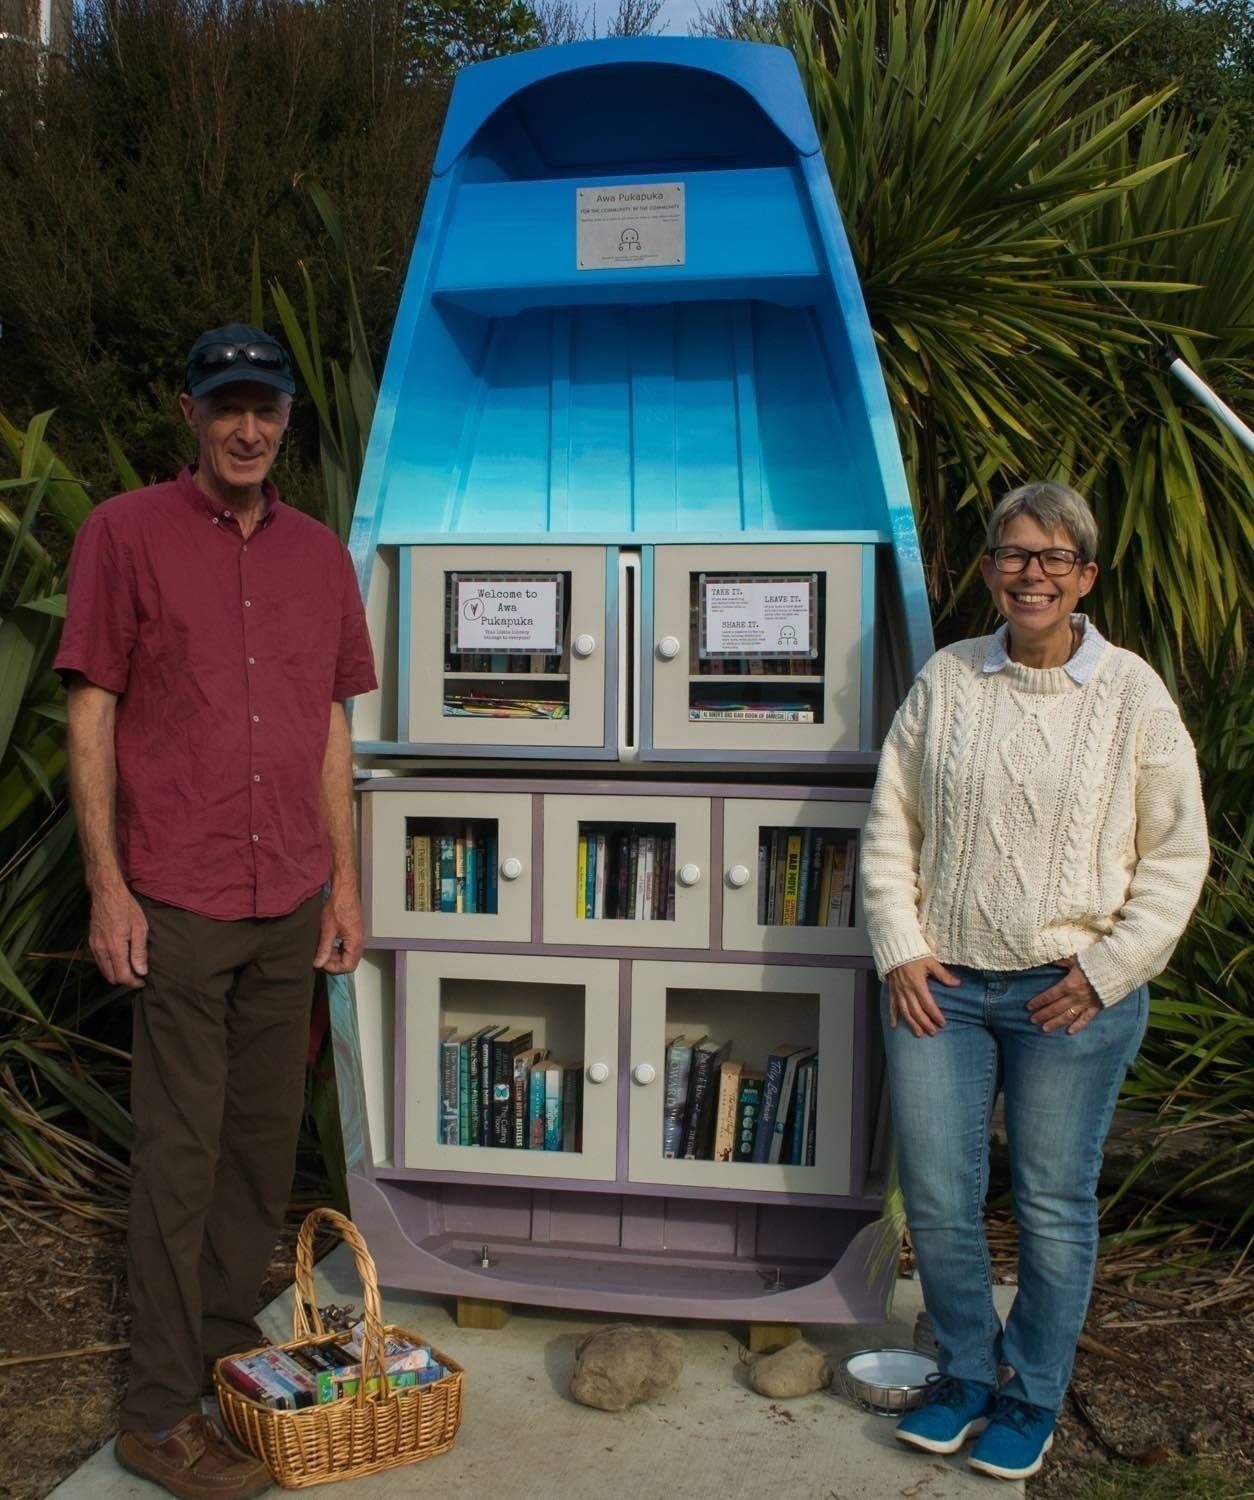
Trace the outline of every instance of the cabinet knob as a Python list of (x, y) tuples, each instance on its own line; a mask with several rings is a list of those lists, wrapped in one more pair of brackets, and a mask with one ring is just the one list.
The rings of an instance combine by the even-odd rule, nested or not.
[(682, 865), (677, 872), (677, 878), (680, 884), (685, 887), (692, 887), (699, 883), (702, 873), (700, 867), (694, 863), (689, 862)]
[(502, 860), (499, 867), (499, 873), (503, 879), (512, 881), (518, 879), (523, 871), (523, 865), (521, 860), (514, 856), (509, 856)]
[(587, 1066), (586, 1075), (589, 1081), (594, 1084), (603, 1084), (610, 1078), (610, 1069), (606, 1063), (598, 1061)]
[(658, 656), (665, 660), (672, 660), (679, 655), (681, 648), (681, 642), (674, 635), (668, 635), (661, 638), (657, 643), (656, 649)]
[(735, 864), (727, 870), (726, 876), (728, 884), (735, 888), (741, 888), (748, 884), (750, 877), (750, 870), (743, 864)]
[(632, 1077), (634, 1082), (640, 1085), (645, 1086), (653, 1083), (658, 1075), (655, 1068), (651, 1063), (643, 1062), (636, 1065), (632, 1071)]
[(572, 640), (572, 652), (579, 658), (588, 658), (595, 652), (597, 644), (595, 637), (588, 633), (581, 633)]

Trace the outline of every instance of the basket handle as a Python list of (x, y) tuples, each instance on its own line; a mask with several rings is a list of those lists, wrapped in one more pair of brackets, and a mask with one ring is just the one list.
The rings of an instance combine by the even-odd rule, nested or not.
[(321, 1224), (334, 1229), (353, 1252), (357, 1273), (363, 1288), (364, 1331), (362, 1338), (362, 1377), (355, 1397), (359, 1405), (365, 1402), (370, 1377), (377, 1378), (380, 1396), (387, 1393), (385, 1343), (376, 1267), (363, 1236), (351, 1220), (330, 1207), (318, 1207), (307, 1215), (299, 1231), (296, 1249), (294, 1290), (293, 1340), (323, 1336), (325, 1329), (315, 1301), (313, 1244), (316, 1231)]

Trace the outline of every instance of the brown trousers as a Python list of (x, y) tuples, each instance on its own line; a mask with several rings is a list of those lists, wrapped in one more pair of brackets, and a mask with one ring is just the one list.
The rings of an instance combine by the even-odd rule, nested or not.
[(199, 1410), (204, 1362), (260, 1343), (255, 1304), (290, 1194), (304, 1095), (305, 1062), (322, 897), (316, 895), (285, 917), (220, 921), (140, 898), (149, 924), (149, 974), (134, 1002), (131, 1099), (135, 1130), (128, 1235), (128, 1278), (132, 1313), (131, 1370), (120, 1419), (122, 1428), (155, 1433)]

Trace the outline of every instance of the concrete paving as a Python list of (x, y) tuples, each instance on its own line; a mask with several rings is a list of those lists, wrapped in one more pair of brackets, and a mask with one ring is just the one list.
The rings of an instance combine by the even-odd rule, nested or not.
[[(459, 1329), (449, 1301), (408, 1293), (384, 1292), (384, 1320), (422, 1334), (466, 1368), (463, 1418), (454, 1449), (437, 1458), (316, 1491), (340, 1500), (396, 1500), (423, 1491), (440, 1496), (531, 1494), (546, 1500), (624, 1500), (661, 1494), (680, 1500), (760, 1500), (776, 1491), (792, 1500), (956, 1500), (967, 1497), (1021, 1496), (1023, 1484), (993, 1481), (966, 1468), (963, 1453), (947, 1459), (909, 1452), (894, 1440), (891, 1419), (863, 1412), (839, 1394), (823, 1393), (776, 1403), (749, 1390), (739, 1342), (745, 1331), (701, 1323), (665, 1323), (685, 1345), (684, 1366), (675, 1385), (655, 1400), (615, 1415), (577, 1405), (567, 1394), (576, 1343), (585, 1332), (608, 1321), (595, 1315), (516, 1309), (501, 1331)], [(803, 1331), (837, 1369), (850, 1352), (869, 1347), (909, 1347), (920, 1298), (917, 1282), (899, 1281), (892, 1320), (880, 1327), (814, 1327)], [(117, 1468), (109, 1444), (53, 1492), (53, 1500), (154, 1500), (163, 1492)], [(340, 1246), (317, 1266), (316, 1301), (360, 1304), (360, 1291), (348, 1247)], [(291, 1292), (272, 1303), (260, 1319), (267, 1335), (279, 1341), (291, 1337)]]

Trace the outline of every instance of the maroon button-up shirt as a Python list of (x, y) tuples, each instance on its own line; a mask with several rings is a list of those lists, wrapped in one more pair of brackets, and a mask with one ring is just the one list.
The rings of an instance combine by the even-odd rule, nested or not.
[(329, 528), (282, 503), (268, 482), (266, 515), (246, 540), (232, 514), (201, 490), (188, 469), (177, 480), (115, 497), (94, 508), (76, 537), (69, 573), (67, 616), (55, 666), (116, 694), (117, 836), (123, 872), (133, 889), (156, 900), (222, 920), (285, 915), (318, 890), (329, 875), (330, 857), (321, 806), (321, 775), (332, 703), (371, 690), (376, 683), (361, 599), (348, 552)]

